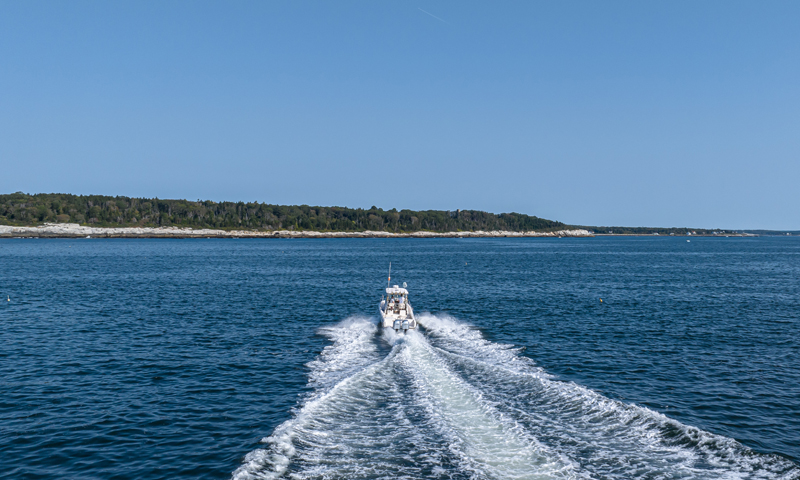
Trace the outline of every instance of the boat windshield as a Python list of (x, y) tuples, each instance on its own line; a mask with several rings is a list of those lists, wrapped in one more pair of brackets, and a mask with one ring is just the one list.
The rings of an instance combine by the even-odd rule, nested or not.
[(394, 311), (405, 310), (407, 303), (407, 294), (390, 294), (388, 300), (388, 307)]

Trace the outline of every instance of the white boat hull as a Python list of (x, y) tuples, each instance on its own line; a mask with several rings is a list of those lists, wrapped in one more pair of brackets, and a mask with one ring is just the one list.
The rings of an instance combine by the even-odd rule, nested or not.
[(379, 305), (379, 313), (381, 317), (381, 325), (385, 328), (391, 328), (397, 331), (405, 331), (417, 328), (417, 323), (414, 317), (413, 310), (408, 300), (408, 292), (405, 288), (405, 282), (402, 289), (397, 284), (391, 287), (387, 286), (386, 291), (386, 297), (382, 299)]
[(405, 331), (417, 328), (417, 323), (415, 319), (411, 305), (406, 303), (402, 308), (387, 308), (385, 301), (382, 301), (379, 306), (379, 312), (381, 319), (381, 326), (385, 328), (392, 328), (397, 331)]

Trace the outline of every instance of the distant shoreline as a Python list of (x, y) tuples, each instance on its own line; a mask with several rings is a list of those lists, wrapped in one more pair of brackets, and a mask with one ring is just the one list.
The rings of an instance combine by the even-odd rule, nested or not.
[(714, 234), (701, 233), (687, 234), (619, 233), (601, 233), (579, 228), (550, 231), (528, 231), (524, 232), (506, 231), (480, 231), (438, 232), (422, 231), (403, 233), (396, 233), (381, 231), (336, 232), (279, 230), (273, 231), (204, 229), (173, 227), (90, 227), (77, 224), (60, 224), (46, 223), (39, 226), (16, 226), (0, 225), (0, 238), (171, 238), (175, 239), (196, 238), (260, 238), (269, 239), (292, 238), (517, 238), (548, 238), (631, 237), (671, 236), (686, 237), (757, 237), (761, 235), (750, 233), (736, 233)]
[(15, 237), (83, 237), (88, 236), (132, 238), (242, 238), (246, 237), (283, 238), (378, 238), (541, 237), (570, 236), (574, 237), (601, 236), (666, 236), (800, 236), (800, 230), (725, 230), (717, 228), (596, 226), (565, 223), (514, 212), (497, 214), (476, 210), (385, 210), (373, 206), (368, 209), (331, 206), (277, 205), (255, 202), (226, 202), (178, 200), (116, 196), (58, 194), (28, 194), (18, 192), (11, 194), (0, 194), (0, 238)]
[[(745, 233), (736, 233), (714, 234), (701, 233), (689, 234), (671, 234), (667, 235), (663, 234), (637, 233), (594, 233), (593, 236), (600, 237), (616, 237), (620, 236), (641, 237), (650, 237), (654, 236), (669, 237), (685, 237), (689, 238), (696, 237), (710, 237), (714, 238), (737, 237), (759, 237), (759, 234)], [(773, 235), (777, 237), (781, 235)]]
[(269, 231), (199, 229), (172, 227), (89, 227), (76, 224), (45, 224), (40, 226), (0, 226), (0, 238), (177, 238), (384, 238), (493, 238), (516, 237), (593, 237), (594, 233), (584, 229), (571, 229), (543, 232), (532, 231), (524, 232), (500, 231), (449, 232), (435, 232), (423, 231), (404, 233), (397, 233), (378, 231), (342, 232), (298, 231), (283, 230)]

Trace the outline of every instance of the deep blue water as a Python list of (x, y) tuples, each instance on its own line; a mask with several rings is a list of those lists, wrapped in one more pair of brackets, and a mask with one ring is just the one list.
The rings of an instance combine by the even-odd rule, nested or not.
[[(800, 238), (642, 238), (573, 239), (111, 240), (0, 240), (0, 477), (129, 479), (262, 477), (352, 478), (800, 478)], [(378, 331), (374, 319), (390, 260), (393, 280), (406, 281), (423, 328), (404, 337)]]

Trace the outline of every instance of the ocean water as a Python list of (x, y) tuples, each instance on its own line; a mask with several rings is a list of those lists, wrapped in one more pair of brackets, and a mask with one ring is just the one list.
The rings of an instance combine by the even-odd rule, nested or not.
[[(0, 477), (19, 479), (303, 478), (578, 479), (800, 479), (800, 238), (653, 238), (572, 239), (81, 240), (0, 239)], [(393, 283), (407, 282), (422, 328), (403, 336), (376, 327), (377, 306), (391, 260)]]

